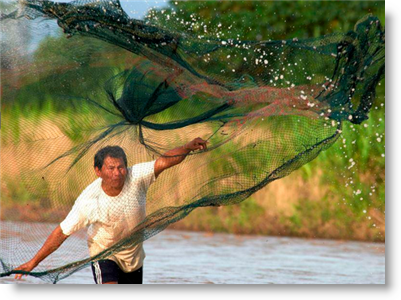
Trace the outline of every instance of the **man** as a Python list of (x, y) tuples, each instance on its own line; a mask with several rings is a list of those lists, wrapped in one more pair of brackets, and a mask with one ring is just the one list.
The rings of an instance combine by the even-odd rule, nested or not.
[[(149, 187), (163, 171), (182, 162), (192, 150), (207, 150), (206, 141), (200, 138), (196, 138), (185, 145), (169, 151), (155, 161), (138, 164), (127, 169), (127, 159), (123, 149), (117, 146), (109, 146), (102, 149), (97, 152), (94, 159), (94, 171), (99, 178), (87, 187), (77, 199), (72, 209), (64, 221), (51, 233), (38, 253), (28, 262), (20, 266), (15, 270), (31, 271), (42, 261), (53, 252), (73, 233), (89, 225), (88, 234), (88, 244), (90, 255), (94, 256), (128, 235), (130, 231), (146, 217), (146, 194)], [(91, 267), (96, 284), (117, 284), (142, 283), (143, 277), (142, 267), (145, 256), (141, 243), (131, 248), (123, 250), (114, 254), (107, 259), (93, 262)], [(16, 274), (15, 278), (20, 279), (23, 274)]]

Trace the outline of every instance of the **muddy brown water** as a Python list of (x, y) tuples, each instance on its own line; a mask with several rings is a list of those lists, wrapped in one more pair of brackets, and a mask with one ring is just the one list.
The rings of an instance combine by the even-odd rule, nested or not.
[[(282, 237), (254, 236), (226, 234), (214, 234), (199, 232), (165, 230), (145, 242), (146, 259), (144, 265), (144, 284), (151, 284), (385, 284), (385, 244), (360, 242), (306, 239)], [(31, 233), (16, 230), (12, 232), (4, 232), (4, 225), (2, 231), (1, 248), (2, 258), (10, 254), (5, 239), (16, 235), (25, 243), (34, 243), (35, 239)], [(58, 282), (58, 284), (94, 284), (90, 268), (85, 268)], [(0, 284), (46, 284), (42, 280), (29, 276), (17, 282), (11, 277), (0, 278)], [(84, 237), (75, 237), (82, 245), (83, 252), (87, 246)], [(63, 253), (55, 251), (53, 259), (61, 261)], [(44, 227), (48, 226), (54, 228), (55, 224), (43, 224)], [(22, 235), (30, 234), (29, 238)], [(34, 255), (27, 252), (27, 256)]]

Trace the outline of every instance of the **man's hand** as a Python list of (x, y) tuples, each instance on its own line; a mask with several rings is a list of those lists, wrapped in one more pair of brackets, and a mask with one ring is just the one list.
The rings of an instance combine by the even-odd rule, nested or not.
[[(13, 270), (19, 270), (29, 272), (33, 270), (36, 266), (36, 265), (32, 260), (22, 265), (15, 269)], [(23, 274), (16, 274), (15, 277), (15, 279), (20, 280), (22, 278)], [(27, 276), (26, 274), (25, 276)]]
[(154, 172), (156, 178), (165, 170), (169, 168), (182, 162), (189, 153), (190, 151), (199, 150), (207, 150), (207, 141), (202, 139), (198, 137), (183, 146), (173, 149), (167, 152), (156, 160)]
[(184, 144), (184, 148), (191, 151), (198, 150), (207, 150), (207, 141), (202, 139), (199, 137), (193, 140), (185, 145)]
[[(34, 257), (28, 262), (22, 265), (14, 270), (19, 270), (29, 272), (33, 270), (36, 266), (48, 256), (56, 250), (69, 236), (63, 233), (59, 224), (49, 236), (42, 247)], [(16, 274), (14, 279), (21, 279), (23, 274)]]

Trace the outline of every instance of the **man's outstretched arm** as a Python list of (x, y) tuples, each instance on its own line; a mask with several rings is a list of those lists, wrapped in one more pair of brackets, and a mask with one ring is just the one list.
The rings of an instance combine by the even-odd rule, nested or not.
[(192, 151), (201, 149), (202, 150), (207, 150), (207, 141), (204, 140), (198, 137), (185, 145), (168, 151), (156, 160), (154, 170), (156, 179), (160, 174), (160, 173), (169, 168), (182, 162), (188, 154)]
[[(20, 270), (29, 272), (33, 270), (37, 265), (53, 252), (58, 249), (61, 244), (69, 237), (62, 232), (60, 224), (49, 236), (42, 247), (32, 259), (28, 262), (22, 265), (14, 270)], [(21, 279), (22, 274), (16, 274), (14, 279)]]

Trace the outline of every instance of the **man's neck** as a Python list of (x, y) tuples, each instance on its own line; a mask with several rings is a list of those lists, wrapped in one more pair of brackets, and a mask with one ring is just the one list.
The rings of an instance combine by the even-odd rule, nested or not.
[(121, 192), (123, 188), (124, 187), (118, 188), (114, 188), (110, 186), (105, 186), (103, 180), (101, 186), (103, 190), (107, 195), (111, 197), (115, 197), (119, 195)]

